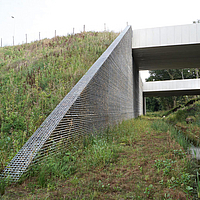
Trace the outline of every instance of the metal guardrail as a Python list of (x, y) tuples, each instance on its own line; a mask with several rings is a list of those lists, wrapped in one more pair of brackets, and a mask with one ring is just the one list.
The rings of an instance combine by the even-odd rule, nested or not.
[(117, 38), (94, 64), (74, 87), (57, 106), (16, 155), (10, 162), (4, 170), (1, 176), (5, 177), (9, 175), (13, 181), (17, 181), (28, 169), (31, 163), (36, 162), (52, 153), (56, 153), (57, 148), (55, 147), (59, 144), (61, 148), (63, 147), (72, 140), (76, 139), (80, 136), (88, 134), (95, 130), (100, 130), (110, 124), (114, 124), (123, 120), (135, 117), (134, 116), (133, 99), (133, 77), (132, 54), (132, 30), (129, 25)]

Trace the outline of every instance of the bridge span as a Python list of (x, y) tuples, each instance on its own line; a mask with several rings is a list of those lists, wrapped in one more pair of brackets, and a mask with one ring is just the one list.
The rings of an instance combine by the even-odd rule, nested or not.
[(145, 110), (145, 97), (150, 96), (163, 96), (184, 95), (188, 95), (190, 94), (195, 95), (200, 93), (200, 87), (199, 80), (189, 80), (169, 81), (146, 83), (142, 83), (143, 86), (140, 85), (139, 70), (150, 70), (173, 69), (196, 68), (200, 68), (200, 24), (194, 24), (182, 25), (153, 28), (133, 30), (132, 43), (133, 71), (134, 106), (135, 116), (139, 115), (144, 114)]
[(173, 26), (154, 28), (143, 29), (137, 30), (133, 30), (132, 45), (133, 56), (135, 63), (140, 70), (154, 70), (161, 69), (196, 68), (200, 68), (200, 24), (196, 23), (198, 24), (193, 24)]
[(187, 79), (183, 80), (176, 80), (162, 81), (144, 82), (143, 85), (143, 93), (144, 97), (159, 96), (169, 96), (188, 95), (200, 95), (200, 79)]

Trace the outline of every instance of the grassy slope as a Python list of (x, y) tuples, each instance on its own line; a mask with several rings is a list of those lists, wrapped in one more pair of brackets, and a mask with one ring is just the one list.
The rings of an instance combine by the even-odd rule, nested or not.
[(62, 99), (71, 89), (92, 65), (111, 43), (115, 39), (118, 34), (110, 32), (96, 33), (98, 32), (90, 32), (86, 33), (82, 33), (65, 37), (58, 37), (51, 39), (46, 39), (28, 44), (17, 46), (0, 48), (0, 131), (0, 171), (7, 164), (44, 120)]
[[(200, 101), (198, 101), (191, 105), (185, 106), (181, 108), (177, 111), (171, 114), (165, 118), (166, 121), (172, 124), (186, 136), (190, 142), (194, 144), (195, 146), (199, 146), (200, 142)], [(192, 120), (191, 122), (187, 123), (187, 119)]]

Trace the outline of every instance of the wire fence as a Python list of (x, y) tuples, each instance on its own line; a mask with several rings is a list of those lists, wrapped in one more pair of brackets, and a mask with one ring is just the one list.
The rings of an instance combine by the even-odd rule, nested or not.
[(75, 140), (78, 140), (80, 136), (84, 136), (96, 131), (100, 130), (106, 127), (127, 119), (133, 118), (134, 116), (133, 74), (132, 51), (132, 30), (129, 25), (117, 38), (74, 87), (57, 106), (41, 125), (7, 166), (1, 175), (3, 177), (11, 176), (11, 180), (16, 181), (20, 178), (22, 174), (26, 172), (31, 164), (39, 161), (59, 151), (59, 149), (67, 148), (68, 144)]
[[(1, 38), (1, 45), (0, 47), (9, 46), (20, 45), (26, 43), (30, 43), (34, 41), (41, 40), (47, 38), (52, 38), (57, 36), (61, 36), (64, 34), (59, 33), (56, 29), (55, 31), (49, 32), (50, 31), (41, 32), (37, 32), (27, 33), (22, 36), (21, 35), (15, 36), (13, 36), (11, 37), (9, 43), (6, 39), (5, 41), (7, 42), (4, 42), (3, 38)], [(72, 32), (65, 34), (66, 35), (78, 33), (79, 32), (75, 32), (75, 28), (73, 28)], [(85, 32), (85, 24), (83, 27), (83, 32)]]
[[(82, 30), (79, 29), (81, 28), (74, 28), (70, 31), (69, 32), (65, 32), (57, 30), (51, 31), (43, 31), (37, 32), (27, 33), (23, 35), (18, 35), (10, 37), (9, 41), (7, 40), (3, 41), (5, 40), (2, 38), (1, 39), (0, 47), (9, 46), (20, 45), (25, 43), (29, 43), (34, 41), (41, 40), (47, 38), (53, 38), (53, 37), (66, 35), (80, 33), (81, 31), (84, 32), (86, 31), (86, 25), (83, 25)], [(107, 27), (105, 22), (104, 25), (104, 31), (107, 31)], [(128, 22), (126, 24), (128, 27)]]

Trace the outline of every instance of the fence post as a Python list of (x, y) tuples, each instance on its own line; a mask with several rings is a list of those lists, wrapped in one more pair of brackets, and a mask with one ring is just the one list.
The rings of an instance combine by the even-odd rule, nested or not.
[(1, 48), (2, 46), (2, 37), (1, 39)]
[(40, 31), (39, 33), (39, 41), (40, 39)]
[(56, 36), (56, 29), (55, 31), (55, 38)]
[(26, 45), (27, 43), (27, 33), (26, 35)]
[(106, 31), (106, 23), (104, 23), (104, 31)]
[(14, 45), (14, 35), (13, 37), (13, 47)]
[(83, 25), (83, 32), (85, 32), (85, 25)]
[(74, 36), (75, 29), (74, 27), (73, 30), (73, 34)]

